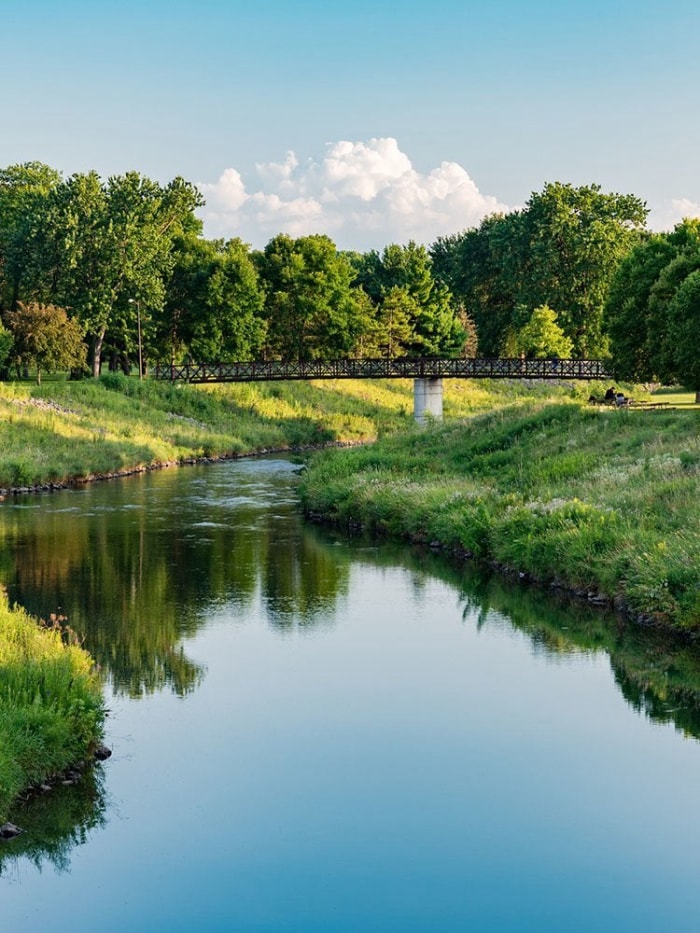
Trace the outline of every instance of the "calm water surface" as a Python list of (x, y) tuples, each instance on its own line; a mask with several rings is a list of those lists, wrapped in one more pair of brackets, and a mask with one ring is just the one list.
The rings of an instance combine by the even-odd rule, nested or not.
[(64, 612), (104, 670), (110, 711), (106, 736), (114, 756), (79, 788), (59, 788), (14, 816), (27, 833), (0, 850), (0, 913), (3, 931), (433, 931), (528, 930), (695, 931), (700, 929), (700, 660), (697, 651), (548, 603), (541, 594), (509, 590), (497, 580), (482, 581), (427, 555), (335, 537), (302, 525), (297, 512), (295, 467), (272, 458), (179, 470), (4, 504), (0, 513), (0, 577), (14, 599), (39, 615)]

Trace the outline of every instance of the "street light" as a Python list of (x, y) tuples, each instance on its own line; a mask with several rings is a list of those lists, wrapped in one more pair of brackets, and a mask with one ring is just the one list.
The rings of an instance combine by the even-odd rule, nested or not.
[(135, 299), (131, 298), (127, 300), (131, 304), (136, 304), (137, 314), (138, 351), (138, 360), (139, 380), (141, 380), (143, 372), (142, 361), (142, 343), (141, 326), (140, 303), (140, 299)]

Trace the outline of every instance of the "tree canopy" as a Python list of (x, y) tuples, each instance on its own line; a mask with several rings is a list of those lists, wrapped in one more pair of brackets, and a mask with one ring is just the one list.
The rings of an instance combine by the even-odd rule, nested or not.
[(617, 265), (639, 239), (644, 228), (647, 211), (642, 201), (632, 195), (604, 194), (598, 185), (575, 187), (566, 183), (546, 184), (542, 192), (532, 194), (524, 208), (507, 215), (487, 217), (479, 227), (454, 236), (438, 239), (430, 249), (438, 274), (473, 317), (479, 337), (479, 352), (484, 355), (508, 354), (513, 348), (515, 334), (524, 326), (535, 308), (546, 305), (557, 310), (559, 325), (572, 342), (576, 357), (593, 357), (607, 354), (607, 341), (603, 326), (603, 314), (610, 283)]
[[(0, 355), (9, 360), (39, 359), (40, 351), (27, 349), (28, 308), (52, 309), (51, 328), (62, 314), (82, 331), (92, 374), (97, 375), (104, 360), (129, 372), (138, 345), (150, 361), (175, 361), (188, 357), (208, 362), (265, 357), (297, 359), (349, 356), (456, 355), (507, 356), (517, 354), (613, 358), (620, 378), (651, 380), (697, 380), (692, 349), (696, 343), (697, 275), (700, 271), (700, 220), (686, 220), (669, 233), (651, 234), (645, 230), (646, 206), (636, 195), (603, 192), (598, 185), (547, 184), (515, 212), (485, 217), (477, 227), (437, 239), (429, 249), (412, 241), (365, 252), (341, 252), (327, 235), (275, 236), (259, 251), (238, 240), (207, 240), (195, 212), (204, 203), (197, 187), (179, 177), (164, 185), (133, 171), (103, 179), (94, 171), (67, 176), (38, 161), (0, 168), (0, 344)], [(55, 365), (46, 349), (39, 370)]]
[(668, 233), (650, 235), (637, 245), (619, 265), (612, 283), (605, 310), (605, 320), (616, 370), (620, 377), (642, 381), (685, 382), (698, 392), (700, 388), (696, 361), (700, 320), (698, 308), (697, 278), (700, 271), (700, 220), (685, 220)]
[(64, 309), (35, 302), (20, 303), (5, 315), (13, 338), (12, 357), (17, 366), (35, 367), (37, 384), (41, 382), (41, 374), (68, 369), (81, 368), (85, 365), (86, 347), (83, 341), (83, 332), (79, 323), (69, 317)]

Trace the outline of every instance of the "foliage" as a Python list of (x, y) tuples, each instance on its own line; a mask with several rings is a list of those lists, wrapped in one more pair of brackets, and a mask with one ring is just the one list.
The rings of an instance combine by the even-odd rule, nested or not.
[(618, 376), (623, 379), (640, 380), (651, 380), (654, 374), (652, 360), (657, 349), (650, 344), (648, 330), (648, 307), (650, 292), (660, 273), (673, 257), (675, 253), (672, 243), (666, 235), (655, 234), (645, 237), (622, 261), (612, 281), (604, 312), (604, 324), (610, 339), (610, 347)]
[(172, 265), (171, 245), (174, 235), (194, 226), (193, 211), (203, 201), (194, 187), (178, 177), (164, 187), (134, 172), (111, 177), (104, 184), (95, 172), (75, 175), (53, 187), (44, 198), (34, 224), (24, 243), (27, 273), (22, 297), (54, 302), (69, 309), (82, 323), (90, 340), (93, 375), (98, 375), (105, 341), (108, 337), (118, 349), (128, 352), (135, 344), (135, 310), (133, 303), (137, 300), (147, 338), (150, 331), (151, 314), (162, 307), (165, 295), (164, 280)]
[(267, 329), (263, 315), (264, 293), (248, 247), (239, 239), (225, 241), (208, 241), (192, 234), (177, 237), (174, 246), (174, 266), (168, 283), (166, 300), (153, 350), (153, 356), (174, 359), (188, 354), (198, 361), (241, 360), (255, 358), (263, 348)]
[(379, 331), (382, 356), (454, 354), (461, 351), (466, 339), (466, 333), (448, 288), (433, 277), (431, 257), (424, 247), (411, 241), (405, 246), (390, 243), (382, 252), (372, 251), (354, 259), (356, 271), (355, 284), (368, 295), (374, 307)]
[(557, 323), (557, 313), (546, 305), (534, 309), (528, 322), (518, 332), (516, 340), (516, 350), (531, 358), (544, 358), (557, 357), (567, 359), (571, 356), (573, 345), (571, 339), (567, 337)]
[(355, 344), (362, 330), (362, 304), (358, 302), (351, 288), (353, 271), (348, 259), (337, 251), (334, 244), (327, 236), (315, 235), (294, 239), (286, 235), (278, 235), (255, 258), (266, 292), (266, 315), (269, 323), (266, 348), (268, 356), (290, 359), (332, 358), (347, 355)]
[(67, 369), (82, 369), (85, 363), (86, 350), (83, 340), (83, 331), (78, 322), (68, 317), (66, 311), (59, 307), (32, 302), (25, 304), (20, 302), (14, 310), (6, 312), (5, 318), (12, 335), (12, 356), (16, 366), (35, 367), (37, 383), (41, 382), (41, 372), (49, 373)]
[(13, 343), (13, 336), (11, 332), (6, 329), (0, 320), (0, 371), (2, 371), (9, 356)]
[(478, 228), (436, 241), (430, 249), (439, 276), (475, 319), (481, 354), (495, 356), (507, 351), (515, 333), (526, 323), (533, 309), (545, 304), (558, 310), (560, 327), (572, 341), (575, 356), (604, 356), (607, 346), (603, 329), (603, 311), (614, 269), (639, 239), (648, 212), (640, 200), (632, 195), (604, 194), (597, 185), (575, 188), (569, 184), (551, 183), (532, 195), (522, 211), (486, 218)]
[(692, 358), (697, 339), (697, 313), (695, 309), (695, 277), (700, 268), (700, 220), (684, 220), (672, 232), (648, 237), (621, 263), (612, 285), (605, 313), (616, 370), (620, 376), (646, 380), (671, 382), (680, 379), (700, 391), (700, 382)]
[(29, 162), (21, 164), (16, 164), (0, 170), (0, 311), (13, 308), (22, 296), (22, 289), (27, 273), (27, 256), (26, 245), (37, 225), (44, 201), (48, 195), (61, 181), (60, 173), (41, 162)]
[(700, 269), (689, 273), (679, 286), (669, 304), (668, 313), (669, 318), (668, 341), (673, 348), (674, 373), (682, 383), (693, 387), (700, 394), (700, 354), (698, 350), (698, 340), (700, 333)]

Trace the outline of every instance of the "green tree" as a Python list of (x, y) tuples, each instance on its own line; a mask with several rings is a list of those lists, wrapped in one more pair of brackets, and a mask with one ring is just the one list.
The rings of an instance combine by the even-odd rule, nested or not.
[(560, 326), (573, 341), (575, 354), (585, 357), (604, 355), (607, 349), (603, 326), (603, 313), (611, 281), (617, 266), (637, 242), (645, 226), (647, 210), (643, 202), (633, 195), (604, 194), (598, 184), (576, 188), (568, 184), (546, 184), (541, 194), (532, 194), (526, 205), (524, 231), (528, 260), (518, 272), (517, 292), (518, 302), (532, 308), (546, 303), (558, 309)]
[(0, 321), (0, 372), (3, 371), (7, 358), (8, 360), (13, 343), (13, 334), (5, 328)]
[(379, 337), (378, 343), (379, 355), (389, 358), (393, 358), (407, 355), (407, 351), (415, 344), (415, 334), (413, 323), (417, 318), (419, 311), (416, 300), (411, 296), (407, 289), (395, 286), (385, 296), (381, 302), (378, 313)]
[(178, 233), (199, 228), (192, 212), (203, 202), (195, 187), (179, 178), (164, 187), (134, 172), (112, 177), (104, 185), (95, 172), (73, 176), (53, 189), (47, 197), (38, 227), (33, 236), (28, 261), (34, 270), (35, 297), (44, 301), (50, 300), (70, 309), (84, 325), (90, 344), (90, 356), (93, 375), (99, 374), (103, 350), (107, 338), (133, 349), (136, 343), (136, 308), (140, 313), (147, 342), (152, 328), (152, 317), (163, 305), (165, 294), (164, 280), (172, 266), (172, 240)]
[(267, 354), (285, 359), (305, 359), (342, 356), (350, 353), (357, 344), (365, 323), (364, 306), (351, 285), (355, 273), (348, 259), (337, 251), (333, 242), (327, 236), (315, 235), (294, 239), (282, 233), (271, 240), (262, 253), (256, 254), (256, 261), (266, 292), (265, 312), (268, 321)]
[(517, 211), (507, 215), (493, 215), (484, 219), (479, 227), (448, 237), (439, 239), (430, 247), (437, 278), (447, 285), (476, 328), (479, 355), (487, 357), (506, 355), (518, 328), (526, 322), (518, 312), (517, 277), (511, 271), (524, 268), (527, 258), (522, 230), (523, 214)]
[(522, 211), (486, 218), (477, 229), (436, 241), (431, 250), (437, 273), (472, 316), (477, 327), (481, 354), (498, 355), (512, 345), (516, 334), (525, 324), (532, 309), (544, 305), (559, 309), (559, 326), (573, 342), (573, 352), (578, 356), (605, 355), (608, 343), (603, 328), (603, 313), (611, 280), (618, 264), (640, 239), (647, 212), (643, 203), (633, 195), (604, 194), (597, 185), (576, 188), (567, 184), (547, 184), (541, 193), (533, 193)]
[(620, 264), (612, 281), (604, 311), (604, 326), (610, 338), (610, 350), (618, 378), (634, 381), (651, 381), (654, 377), (652, 361), (656, 352), (649, 342), (649, 299), (651, 291), (662, 270), (674, 257), (676, 250), (670, 238), (665, 233), (646, 236)]
[(18, 366), (35, 367), (37, 383), (41, 382), (41, 374), (76, 368), (81, 368), (85, 365), (86, 349), (80, 324), (69, 317), (63, 308), (32, 302), (25, 304), (20, 302), (15, 309), (6, 312), (6, 320), (13, 337), (13, 358)]
[[(411, 314), (410, 325), (413, 335), (403, 343), (405, 353), (411, 355), (457, 354), (461, 351), (467, 337), (448, 287), (433, 277), (431, 257), (425, 248), (411, 241), (405, 246), (390, 243), (382, 252), (372, 251), (355, 261), (356, 271), (355, 284), (363, 289), (379, 310), (394, 289), (399, 289), (411, 302), (402, 301), (404, 309)], [(378, 311), (377, 320), (387, 320), (386, 315)]]
[(534, 309), (528, 322), (519, 330), (516, 340), (516, 349), (527, 357), (534, 358), (544, 358), (557, 357), (566, 359), (571, 356), (573, 344), (570, 338), (566, 336), (557, 322), (557, 313), (546, 304)]
[(60, 173), (41, 162), (28, 162), (9, 166), (0, 171), (0, 310), (14, 307), (18, 300), (28, 295), (23, 293), (23, 286), (31, 288), (31, 283), (27, 282), (29, 267), (27, 263), (27, 242), (31, 239), (41, 214), (41, 207), (47, 196), (61, 181)]
[(698, 337), (700, 333), (700, 270), (695, 270), (688, 275), (679, 286), (669, 305), (669, 319), (668, 338), (673, 350), (673, 365), (674, 373), (682, 383), (693, 389), (696, 394), (696, 402), (700, 404), (700, 354), (698, 350)]
[(605, 309), (604, 324), (610, 339), (610, 347), (617, 374), (620, 378), (641, 381), (655, 381), (664, 375), (668, 378), (673, 367), (673, 349), (668, 340), (668, 313), (669, 305), (681, 283), (691, 272), (700, 267), (700, 220), (683, 220), (672, 232), (648, 235), (636, 246), (620, 264), (612, 281)]
[(159, 345), (173, 357), (186, 349), (196, 360), (207, 361), (252, 359), (259, 354), (264, 346), (267, 328), (264, 318), (264, 292), (248, 246), (238, 239), (209, 241), (190, 234), (178, 238), (175, 249), (175, 263), (168, 285), (166, 303), (159, 327)]

